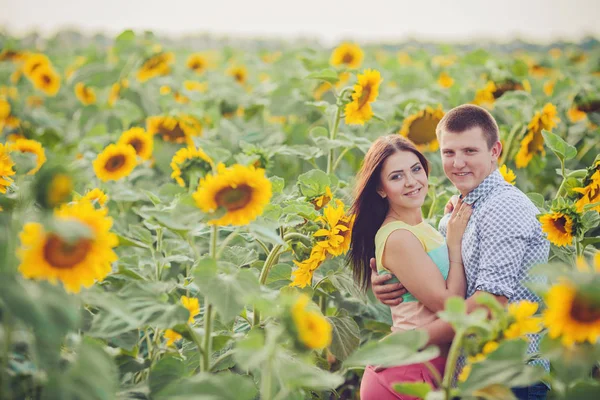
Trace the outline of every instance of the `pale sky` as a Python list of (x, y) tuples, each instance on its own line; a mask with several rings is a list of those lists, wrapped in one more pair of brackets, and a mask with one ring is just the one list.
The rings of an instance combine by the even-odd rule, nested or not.
[(388, 0), (301, 0), (297, 1), (275, 0), (194, 0), (0, 0), (0, 28), (16, 35), (22, 35), (34, 29), (46, 34), (52, 34), (62, 28), (76, 28), (88, 33), (104, 32), (114, 34), (126, 29), (140, 31), (148, 29), (160, 34), (178, 35), (200, 33), (229, 34), (235, 36), (266, 36), (289, 38), (307, 36), (331, 43), (343, 39), (354, 39), (360, 41), (392, 41), (410, 37), (447, 41), (483, 38), (507, 40), (518, 37), (537, 42), (547, 42), (556, 39), (578, 40), (587, 35), (600, 36), (600, 0), (594, 0)]

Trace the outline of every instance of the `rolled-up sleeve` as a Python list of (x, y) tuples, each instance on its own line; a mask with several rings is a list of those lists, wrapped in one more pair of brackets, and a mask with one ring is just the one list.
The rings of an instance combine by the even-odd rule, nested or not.
[(475, 285), (475, 290), (485, 291), (495, 295), (501, 295), (506, 297), (510, 300), (513, 296), (522, 271), (523, 261), (528, 243), (531, 230), (531, 221), (524, 215), (512, 212), (505, 207), (492, 209), (483, 215), (480, 228), (480, 243), (479, 247), (481, 252), (479, 272)]

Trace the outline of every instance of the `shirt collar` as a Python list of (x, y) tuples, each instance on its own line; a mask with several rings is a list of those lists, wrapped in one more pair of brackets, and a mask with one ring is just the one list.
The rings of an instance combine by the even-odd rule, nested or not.
[(485, 178), (479, 185), (465, 196), (464, 202), (471, 205), (481, 198), (486, 196), (488, 194), (495, 188), (501, 184), (505, 181), (502, 175), (497, 168), (492, 173)]

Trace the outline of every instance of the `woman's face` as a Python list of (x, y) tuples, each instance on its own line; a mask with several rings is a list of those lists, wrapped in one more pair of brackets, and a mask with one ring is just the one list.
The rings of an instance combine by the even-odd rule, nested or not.
[(379, 195), (388, 200), (389, 204), (392, 209), (405, 208), (420, 208), (424, 202), (428, 189), (428, 179), (425, 170), (418, 157), (413, 153), (409, 151), (398, 151), (390, 156), (385, 160), (380, 173), (380, 184), (377, 191)]

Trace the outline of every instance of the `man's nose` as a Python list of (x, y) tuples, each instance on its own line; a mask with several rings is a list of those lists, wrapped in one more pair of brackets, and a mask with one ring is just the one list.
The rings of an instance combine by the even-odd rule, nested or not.
[(454, 160), (453, 161), (453, 166), (456, 168), (462, 168), (466, 165), (463, 158), (459, 156), (455, 156)]

